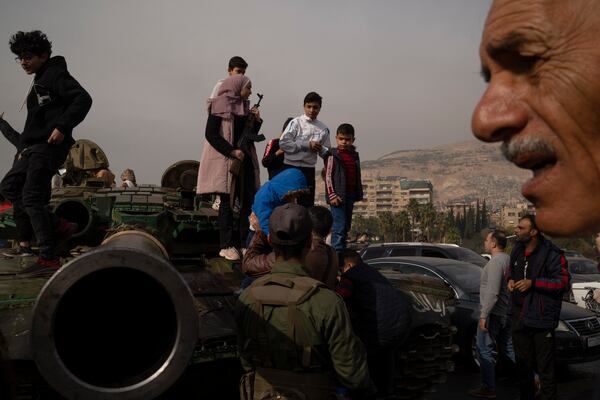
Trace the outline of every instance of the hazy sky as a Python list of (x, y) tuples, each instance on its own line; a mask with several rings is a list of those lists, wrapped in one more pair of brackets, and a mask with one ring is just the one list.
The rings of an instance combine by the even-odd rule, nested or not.
[[(27, 111), (18, 111), (31, 79), (14, 61), (8, 46), (9, 36), (19, 30), (39, 29), (47, 33), (53, 44), (54, 55), (65, 55), (70, 72), (92, 95), (94, 103), (88, 117), (74, 132), (75, 138), (88, 138), (98, 143), (108, 155), (111, 167), (117, 175), (125, 168), (134, 168), (139, 182), (158, 183), (164, 169), (173, 162), (184, 159), (200, 159), (206, 119), (205, 100), (217, 79), (225, 77), (228, 58), (234, 55), (242, 55), (249, 64), (247, 75), (253, 81), (253, 91), (265, 94), (261, 109), (264, 122), (262, 131), (268, 138), (278, 135), (285, 117), (301, 115), (303, 96), (310, 91), (318, 91), (325, 98), (320, 118), (333, 131), (342, 122), (353, 123), (357, 133), (356, 144), (363, 160), (374, 159), (396, 150), (428, 147), (472, 138), (470, 127), (471, 112), (484, 87), (479, 71), (477, 50), (489, 0), (290, 1), (282, 0), (247, 1), (66, 0), (56, 1), (0, 0), (0, 110), (18, 132), (23, 126)], [(15, 149), (0, 137), (1, 174), (10, 168)], [(259, 158), (264, 148), (264, 142), (258, 145)]]

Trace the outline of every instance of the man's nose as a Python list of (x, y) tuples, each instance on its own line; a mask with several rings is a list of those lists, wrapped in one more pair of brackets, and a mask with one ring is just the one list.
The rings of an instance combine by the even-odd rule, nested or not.
[(528, 115), (527, 106), (519, 96), (518, 91), (514, 86), (502, 81), (499, 77), (498, 79), (492, 81), (482, 96), (473, 113), (471, 124), (474, 135), (479, 139), (486, 142), (494, 142), (507, 140), (511, 136), (523, 130), (527, 124), (528, 120)]

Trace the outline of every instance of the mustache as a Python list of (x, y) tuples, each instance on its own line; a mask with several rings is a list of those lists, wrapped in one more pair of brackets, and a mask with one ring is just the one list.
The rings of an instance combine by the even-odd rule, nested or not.
[(501, 146), (501, 151), (504, 157), (509, 161), (515, 163), (516, 161), (521, 155), (529, 153), (541, 153), (554, 158), (557, 156), (552, 145), (545, 139), (534, 137), (514, 137), (509, 141), (504, 141)]

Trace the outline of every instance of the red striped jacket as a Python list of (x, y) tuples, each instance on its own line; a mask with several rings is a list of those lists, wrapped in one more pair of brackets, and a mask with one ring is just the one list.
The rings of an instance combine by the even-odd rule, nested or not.
[[(525, 294), (519, 318), (526, 327), (545, 329), (554, 329), (558, 324), (562, 302), (563, 294), (570, 286), (570, 276), (567, 261), (562, 250), (555, 245), (549, 240), (540, 235), (538, 247), (528, 258), (528, 269), (531, 273), (530, 278), (532, 282), (532, 286)], [(511, 252), (511, 261), (508, 274), (510, 279), (515, 280), (514, 269), (518, 258), (522, 256), (525, 251), (525, 245), (518, 241)]]

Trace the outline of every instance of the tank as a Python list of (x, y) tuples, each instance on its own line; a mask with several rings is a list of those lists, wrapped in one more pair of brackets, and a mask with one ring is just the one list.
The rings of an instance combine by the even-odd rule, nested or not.
[[(219, 258), (217, 211), (194, 196), (198, 165), (196, 161), (183, 160), (166, 168), (159, 186), (142, 186), (134, 188), (106, 188), (84, 179), (75, 185), (61, 187), (53, 191), (51, 204), (56, 215), (77, 224), (77, 231), (68, 244), (66, 262), (51, 278), (24, 278), (16, 273), (34, 259), (0, 259), (0, 372), (7, 383), (2, 398), (133, 399), (238, 398), (237, 388), (241, 372), (237, 354), (236, 328), (233, 311), (243, 274), (238, 264)], [(447, 373), (453, 369), (451, 358), (456, 349), (452, 344), (453, 329), (444, 310), (451, 305), (452, 293), (439, 281), (416, 277), (395, 283), (412, 304), (412, 324), (405, 343), (398, 352), (397, 398), (419, 398), (435, 384), (444, 381)], [(0, 237), (9, 238), (14, 226), (10, 212), (6, 211), (0, 215)], [(423, 309), (423, 304), (438, 304), (437, 308)]]

